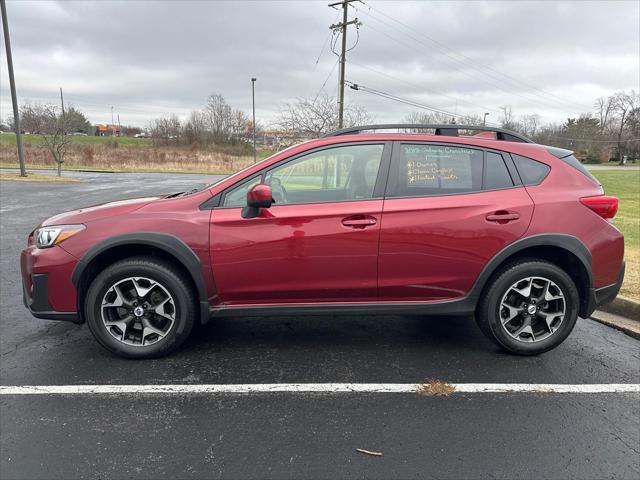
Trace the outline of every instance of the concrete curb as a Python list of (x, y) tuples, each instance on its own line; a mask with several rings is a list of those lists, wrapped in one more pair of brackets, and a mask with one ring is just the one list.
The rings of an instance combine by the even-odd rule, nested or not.
[(623, 332), (637, 339), (640, 339), (640, 301), (635, 300), (624, 296), (618, 295), (614, 300), (602, 306), (591, 315), (592, 319)]
[(640, 321), (627, 318), (614, 314), (599, 310), (595, 310), (590, 318), (608, 326), (616, 329), (628, 335), (637, 339), (640, 339)]
[(618, 295), (614, 300), (600, 307), (600, 310), (604, 312), (620, 316), (640, 323), (640, 301), (636, 300), (620, 295)]

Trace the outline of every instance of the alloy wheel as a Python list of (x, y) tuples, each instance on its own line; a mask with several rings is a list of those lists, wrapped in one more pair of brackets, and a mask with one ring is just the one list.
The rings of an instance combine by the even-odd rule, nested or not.
[(158, 342), (170, 332), (176, 322), (176, 305), (174, 299), (165, 287), (155, 280), (144, 277), (128, 277), (115, 283), (106, 292), (101, 303), (101, 315), (103, 323), (108, 332), (117, 340), (125, 344), (135, 346), (146, 346)]
[(516, 340), (529, 343), (542, 341), (554, 334), (559, 328), (565, 318), (566, 303), (564, 294), (558, 285), (549, 279), (542, 277), (526, 277), (511, 285), (503, 297), (500, 304), (500, 319), (502, 327), (508, 335)]

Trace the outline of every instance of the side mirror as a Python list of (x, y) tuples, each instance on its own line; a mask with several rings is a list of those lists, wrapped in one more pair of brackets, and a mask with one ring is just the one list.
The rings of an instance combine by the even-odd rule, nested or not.
[(271, 186), (264, 184), (258, 184), (251, 188), (247, 193), (247, 206), (242, 209), (242, 218), (252, 218), (257, 217), (260, 213), (260, 209), (265, 208), (270, 208), (273, 202), (272, 191)]

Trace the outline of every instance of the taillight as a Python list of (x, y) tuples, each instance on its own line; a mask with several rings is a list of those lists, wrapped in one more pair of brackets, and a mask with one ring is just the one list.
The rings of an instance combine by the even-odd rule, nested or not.
[(581, 203), (603, 218), (606, 219), (611, 219), (615, 217), (618, 209), (618, 198), (611, 196), (595, 196), (593, 197), (584, 197), (580, 199)]

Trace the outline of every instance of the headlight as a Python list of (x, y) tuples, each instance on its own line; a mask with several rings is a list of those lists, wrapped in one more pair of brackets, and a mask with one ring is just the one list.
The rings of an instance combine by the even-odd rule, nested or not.
[(38, 228), (34, 235), (37, 248), (48, 248), (58, 244), (70, 237), (80, 232), (85, 229), (85, 225), (62, 225), (58, 226), (51, 226)]

